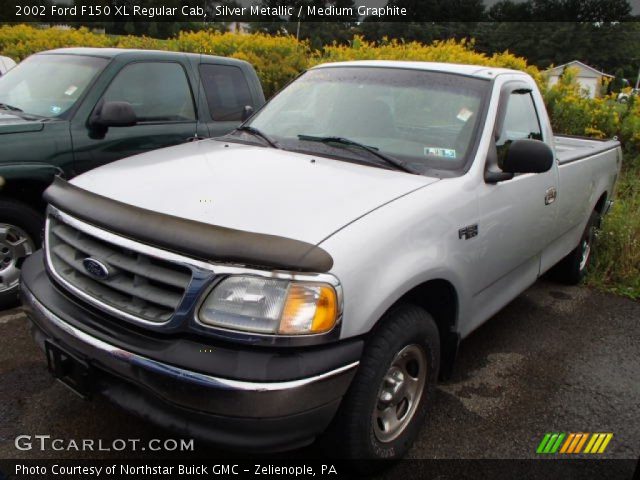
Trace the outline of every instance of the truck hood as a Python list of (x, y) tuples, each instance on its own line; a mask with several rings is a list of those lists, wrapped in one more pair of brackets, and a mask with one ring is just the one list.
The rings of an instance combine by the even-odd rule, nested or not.
[(41, 131), (44, 127), (43, 121), (38, 120), (27, 120), (18, 115), (14, 115), (10, 111), (0, 110), (0, 135), (4, 134)]
[(380, 206), (438, 180), (433, 178), (269, 148), (208, 140), (155, 151), (115, 162), (78, 176), (71, 182), (81, 188), (121, 202), (154, 211), (209, 224), (247, 231), (281, 236), (316, 244), (339, 229)]

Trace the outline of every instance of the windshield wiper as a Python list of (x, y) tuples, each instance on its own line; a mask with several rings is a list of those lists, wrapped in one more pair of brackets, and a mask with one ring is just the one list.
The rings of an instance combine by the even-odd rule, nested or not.
[(267, 142), (272, 148), (280, 149), (280, 147), (276, 141), (271, 138), (271, 137), (260, 130), (254, 127), (247, 125), (242, 125), (235, 129), (237, 131), (246, 132), (250, 134), (260, 138)]
[(347, 138), (335, 136), (326, 136), (326, 137), (301, 134), (297, 136), (301, 140), (306, 141), (326, 143), (334, 143), (340, 145), (357, 147), (368, 152), (384, 161), (388, 164), (393, 166), (403, 171), (414, 174), (420, 174), (420, 172), (404, 162), (398, 159), (385, 154), (381, 153), (377, 147), (370, 146)]
[(18, 112), (23, 112), (23, 110), (17, 107), (9, 105), (4, 103), (0, 103), (0, 109), (1, 109)]

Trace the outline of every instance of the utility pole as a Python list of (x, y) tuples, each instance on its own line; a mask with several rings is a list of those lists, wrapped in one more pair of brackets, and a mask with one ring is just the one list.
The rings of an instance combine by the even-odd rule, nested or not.
[[(298, 16), (296, 34), (296, 40), (299, 40), (300, 31), (301, 23), (301, 16)], [(299, 7), (300, 5), (304, 6), (306, 2), (302, 1), (299, 3), (297, 3), (296, 7)], [(298, 12), (299, 14), (302, 13), (303, 9), (298, 8)]]

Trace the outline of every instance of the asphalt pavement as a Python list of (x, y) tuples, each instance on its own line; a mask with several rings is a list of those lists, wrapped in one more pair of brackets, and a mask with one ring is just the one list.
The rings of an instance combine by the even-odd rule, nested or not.
[[(637, 459), (640, 453), (640, 303), (581, 287), (568, 287), (542, 280), (529, 289), (463, 342), (453, 379), (439, 386), (432, 410), (409, 456), (413, 458), (457, 459), (462, 458), (518, 459), (537, 458), (536, 449), (546, 432), (611, 432), (613, 436), (606, 450), (598, 458)], [(122, 411), (100, 398), (87, 402), (77, 397), (50, 377), (43, 354), (32, 342), (27, 319), (19, 308), (0, 313), (0, 458), (117, 458), (131, 456), (131, 452), (95, 452), (18, 450), (14, 444), (17, 436), (44, 434), (63, 439), (178, 438), (173, 434)], [(196, 453), (210, 457), (230, 455), (196, 440)], [(164, 457), (167, 453), (137, 452), (141, 458)], [(287, 458), (308, 455), (313, 447), (287, 454)]]

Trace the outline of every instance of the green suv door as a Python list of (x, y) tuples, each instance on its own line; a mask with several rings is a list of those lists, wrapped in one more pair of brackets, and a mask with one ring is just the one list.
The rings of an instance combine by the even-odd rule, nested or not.
[[(72, 124), (71, 134), (74, 145), (74, 169), (78, 172), (83, 172), (118, 159), (155, 149), (183, 143), (196, 136), (197, 128), (195, 99), (187, 75), (188, 64), (175, 61), (137, 61), (123, 66), (106, 87), (91, 111), (86, 110), (84, 116), (77, 115)], [(96, 128), (92, 123), (92, 116), (100, 105), (107, 102), (125, 102), (131, 105), (136, 117), (136, 125), (122, 127)]]

